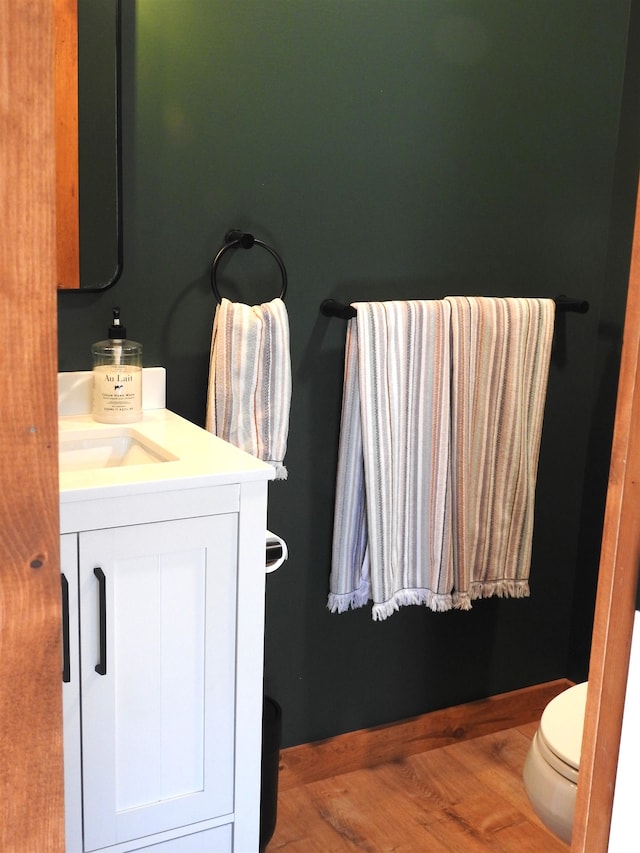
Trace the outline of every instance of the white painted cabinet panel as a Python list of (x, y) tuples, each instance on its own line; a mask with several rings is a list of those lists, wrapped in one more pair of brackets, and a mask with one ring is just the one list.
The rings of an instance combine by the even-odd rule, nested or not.
[(61, 538), (64, 646), (63, 675), (67, 853), (108, 849), (115, 853), (141, 849), (196, 850), (218, 853), (257, 851), (259, 796), (261, 692), (264, 590), (263, 541), (266, 489), (258, 484), (243, 487), (246, 494), (237, 511), (64, 534)]
[(237, 515), (230, 514), (86, 532), (79, 535), (79, 552), (82, 664), (83, 793), (85, 848), (89, 851), (233, 812), (234, 670)]
[(232, 826), (228, 824), (213, 829), (184, 836), (168, 841), (156, 843), (135, 849), (149, 853), (231, 853), (232, 847)]

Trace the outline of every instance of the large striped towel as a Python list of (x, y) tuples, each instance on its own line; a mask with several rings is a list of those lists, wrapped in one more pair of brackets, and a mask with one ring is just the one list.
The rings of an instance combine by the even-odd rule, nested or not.
[(449, 303), (442, 301), (413, 301), (409, 302), (357, 303), (357, 317), (348, 323), (346, 348), (344, 386), (336, 493), (332, 563), (328, 606), (334, 613), (361, 606), (373, 599), (373, 619), (385, 619), (402, 605), (423, 603), (437, 611), (451, 608), (450, 524), (448, 518), (449, 412)]
[(291, 372), (288, 317), (284, 303), (280, 298), (252, 307), (223, 298), (215, 313), (212, 337), (206, 421), (206, 429), (276, 468), (276, 479), (286, 479), (287, 471), (283, 463), (287, 444), (291, 395)]
[(472, 599), (494, 595), (522, 597), (528, 595), (534, 514), (535, 487), (556, 304), (548, 299), (448, 297), (446, 301), (451, 305), (452, 440), (451, 445), (453, 547), (455, 574), (454, 605), (468, 610)]

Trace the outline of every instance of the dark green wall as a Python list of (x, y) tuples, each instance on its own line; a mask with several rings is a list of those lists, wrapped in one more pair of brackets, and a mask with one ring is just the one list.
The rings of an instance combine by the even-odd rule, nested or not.
[[(60, 370), (88, 369), (91, 342), (104, 336), (112, 305), (120, 304), (130, 335), (144, 342), (146, 363), (167, 366), (168, 406), (202, 424), (214, 303), (209, 284), (209, 264), (229, 227), (248, 229), (280, 251), (288, 267), (293, 383), (287, 481), (270, 485), (269, 525), (290, 543), (290, 561), (267, 580), (266, 688), (284, 707), (284, 745), (320, 738), (568, 675), (585, 678), (613, 412), (637, 171), (636, 84), (623, 89), (630, 0), (465, 0), (173, 0), (134, 0), (123, 4), (124, 269), (119, 283), (105, 293), (60, 295)], [(530, 599), (478, 601), (471, 612), (433, 613), (423, 608), (405, 608), (383, 623), (372, 623), (369, 609), (333, 616), (326, 610), (345, 324), (318, 315), (322, 299), (438, 298), (451, 293), (554, 296), (562, 292), (590, 300), (591, 313), (560, 318), (550, 378), (541, 456)], [(256, 250), (236, 255), (225, 267), (219, 286), (225, 295), (254, 303), (278, 293), (277, 269)]]

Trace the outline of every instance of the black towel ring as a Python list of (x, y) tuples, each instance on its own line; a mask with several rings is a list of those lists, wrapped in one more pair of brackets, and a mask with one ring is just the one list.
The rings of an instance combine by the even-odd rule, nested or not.
[(278, 264), (282, 278), (282, 285), (280, 294), (280, 298), (284, 299), (287, 288), (287, 276), (286, 269), (282, 260), (276, 251), (264, 242), (256, 238), (251, 234), (235, 229), (228, 231), (225, 235), (225, 244), (217, 253), (212, 263), (211, 276), (211, 287), (219, 305), (221, 299), (217, 282), (217, 272), (218, 266), (224, 254), (230, 249), (234, 249), (238, 248), (249, 249), (255, 245), (260, 246), (270, 253)]

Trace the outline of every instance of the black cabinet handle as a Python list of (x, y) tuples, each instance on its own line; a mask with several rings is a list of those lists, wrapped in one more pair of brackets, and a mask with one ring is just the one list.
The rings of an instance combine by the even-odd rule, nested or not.
[(107, 647), (106, 624), (106, 578), (104, 573), (100, 567), (94, 567), (94, 574), (98, 580), (99, 584), (99, 636), (100, 658), (99, 662), (95, 667), (95, 671), (100, 675), (104, 676), (107, 672)]
[(70, 651), (69, 628), (69, 585), (65, 575), (61, 574), (62, 598), (62, 633), (63, 655), (62, 680), (65, 683), (69, 683), (71, 679), (70, 670)]

